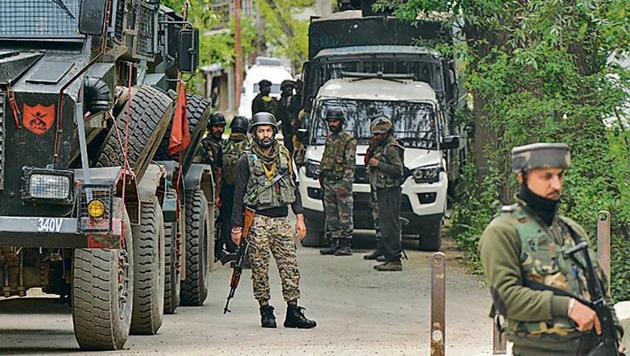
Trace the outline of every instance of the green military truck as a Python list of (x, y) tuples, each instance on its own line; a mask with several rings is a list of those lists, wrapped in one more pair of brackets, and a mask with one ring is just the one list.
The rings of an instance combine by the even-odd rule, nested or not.
[(178, 71), (193, 72), (197, 62), (197, 32), (172, 10), (150, 0), (3, 0), (0, 9), (0, 285), (2, 297), (25, 296), (30, 288), (41, 288), (44, 293), (59, 295), (71, 305), (76, 339), (82, 349), (121, 349), (130, 334), (155, 334), (162, 324), (164, 312), (172, 313), (179, 304), (201, 305), (207, 296), (213, 244), (213, 178), (209, 166), (192, 163), (210, 112), (209, 101), (189, 94), (187, 108), (191, 145), (173, 157), (167, 150), (174, 110)]

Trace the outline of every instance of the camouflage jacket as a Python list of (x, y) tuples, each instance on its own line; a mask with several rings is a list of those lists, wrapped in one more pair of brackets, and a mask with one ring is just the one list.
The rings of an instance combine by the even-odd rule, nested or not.
[(223, 167), (223, 152), (222, 148), (221, 141), (215, 139), (210, 136), (207, 136), (201, 140), (201, 163), (208, 164), (212, 166), (213, 170), (217, 171), (216, 170)]
[(321, 162), (321, 174), (327, 179), (337, 180), (352, 183), (354, 179), (355, 161), (357, 142), (351, 134), (344, 130), (338, 133), (329, 135), (326, 140), (325, 147)]
[[(581, 226), (566, 217), (556, 216), (550, 226), (545, 225), (527, 206), (525, 202), (518, 200), (517, 204), (503, 208), (502, 212), (490, 223), (483, 233), (480, 242), (480, 255), (486, 277), (492, 291), (495, 307), (507, 320), (508, 338), (518, 344), (527, 343), (528, 339), (541, 336), (562, 338), (579, 336), (575, 323), (567, 317), (569, 297), (554, 295), (550, 290), (534, 290), (525, 285), (532, 281), (560, 289), (590, 301), (584, 272), (569, 258), (562, 252), (576, 244), (569, 230), (572, 230), (587, 242), (588, 236)], [(600, 273), (600, 277), (605, 281), (605, 276)], [(598, 260), (592, 255), (593, 262)]]
[(223, 160), (222, 173), (223, 183), (229, 185), (234, 185), (236, 180), (236, 166), (239, 159), (243, 153), (249, 149), (250, 143), (246, 135), (244, 134), (232, 134), (228, 140), (223, 142), (222, 151)]
[(372, 188), (380, 189), (398, 187), (404, 182), (404, 149), (396, 140), (392, 135), (384, 143), (376, 145), (371, 153), (372, 157), (378, 159), (379, 163), (377, 167), (368, 166), (369, 180)]

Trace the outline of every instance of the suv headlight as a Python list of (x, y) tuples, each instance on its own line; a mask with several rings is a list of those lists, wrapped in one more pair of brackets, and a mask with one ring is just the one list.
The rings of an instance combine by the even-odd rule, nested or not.
[(425, 166), (419, 167), (413, 170), (413, 178), (416, 183), (434, 183), (439, 181), (439, 175), (443, 168), (439, 165), (431, 165), (429, 166)]
[(321, 171), (319, 162), (313, 161), (314, 160), (309, 160), (307, 161), (305, 169), (306, 169), (305, 173), (307, 177), (314, 179), (318, 179)]
[(72, 199), (74, 178), (72, 171), (68, 171), (40, 169), (25, 167), (23, 177), (24, 183), (23, 194), (23, 200), (30, 201), (47, 201), (61, 203), (71, 203)]

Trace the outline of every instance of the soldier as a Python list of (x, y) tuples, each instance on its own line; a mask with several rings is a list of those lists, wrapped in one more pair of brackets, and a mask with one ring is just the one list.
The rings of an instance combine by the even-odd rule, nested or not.
[(252, 101), (252, 115), (253, 115), (259, 112), (265, 112), (274, 113), (276, 110), (276, 101), (270, 96), (272, 83), (268, 80), (264, 79), (259, 82), (259, 92)]
[(378, 271), (402, 271), (401, 256), (402, 248), (400, 224), (399, 220), (400, 216), (401, 184), (404, 178), (403, 169), (404, 148), (398, 143), (393, 134), (393, 125), (390, 119), (381, 115), (373, 120), (369, 126), (375, 142), (373, 153), (368, 163), (368, 171), (371, 189), (376, 192), (376, 199), (378, 206), (378, 224), (381, 234), (381, 246), (385, 261), (373, 267)]
[(325, 117), (330, 133), (326, 140), (325, 147), (321, 162), (321, 172), (319, 176), (319, 181), (323, 191), (323, 199), (326, 222), (326, 229), (331, 238), (331, 246), (320, 250), (320, 254), (324, 255), (347, 256), (352, 255), (351, 244), (353, 229), (353, 200), (352, 189), (354, 177), (356, 148), (357, 144), (353, 136), (343, 128), (345, 120), (343, 111), (338, 108), (331, 108), (327, 112)]
[(221, 233), (222, 242), (225, 244), (225, 248), (228, 252), (232, 253), (236, 251), (236, 247), (231, 239), (230, 233), (232, 224), (231, 224), (236, 176), (236, 166), (239, 159), (244, 152), (249, 149), (249, 141), (247, 135), (249, 120), (243, 116), (235, 116), (230, 123), (231, 134), (227, 141), (224, 141), (222, 148), (223, 156), (221, 197), (222, 203), (220, 217), (223, 227)]
[[(599, 334), (601, 326), (595, 311), (574, 298), (557, 294), (548, 289), (554, 288), (586, 300), (590, 299), (584, 270), (565, 253), (580, 240), (587, 241), (588, 237), (584, 229), (574, 221), (558, 214), (563, 186), (563, 176), (570, 163), (569, 147), (564, 144), (552, 144), (539, 143), (513, 148), (512, 153), (512, 169), (516, 173), (520, 188), (514, 205), (504, 207), (499, 215), (492, 220), (483, 233), (480, 242), (480, 256), (494, 302), (493, 309), (507, 319), (507, 335), (513, 344), (514, 355), (587, 355), (594, 346), (594, 329)], [(620, 353), (625, 348), (621, 344)]]
[(231, 236), (235, 244), (239, 246), (242, 233), (244, 207), (247, 206), (257, 211), (249, 238), (249, 260), (251, 264), (254, 295), (260, 306), (261, 326), (275, 328), (276, 320), (273, 312), (274, 308), (269, 305), (270, 293), (268, 274), (270, 251), (276, 261), (282, 283), (282, 292), (287, 305), (287, 311), (284, 326), (294, 328), (312, 328), (316, 326), (316, 322), (305, 317), (302, 307), (298, 306), (300, 276), (297, 261), (297, 247), (288, 217), (288, 207), (290, 206), (297, 219), (295, 230), (300, 240), (305, 239), (306, 229), (301, 200), (290, 157), (285, 147), (275, 140), (278, 130), (275, 118), (271, 113), (263, 112), (254, 115), (249, 129), (253, 137), (251, 150), (242, 155), (237, 164), (237, 170)]
[(294, 120), (291, 110), (290, 111), (293, 98), (294, 87), (295, 83), (291, 80), (284, 80), (281, 84), (281, 96), (276, 106), (275, 117), (282, 122), (283, 143), (292, 156), (294, 150), (292, 138), (294, 130), (292, 125)]
[[(372, 209), (372, 213), (376, 238), (376, 243), (377, 245), (375, 250), (369, 254), (362, 256), (366, 260), (376, 260), (383, 263), (385, 259), (381, 242), (382, 236), (381, 236), (379, 220), (379, 213), (376, 190), (371, 188), (370, 191), (370, 205)], [(364, 164), (366, 167), (369, 166), (369, 161), (372, 157), (376, 146), (378, 142), (372, 137), (369, 141), (368, 147), (366, 151), (366, 155), (364, 157)]]
[(208, 128), (208, 135), (201, 140), (203, 151), (202, 162), (212, 166), (215, 179), (215, 193), (216, 191), (215, 202), (217, 207), (221, 206), (220, 192), (221, 190), (221, 180), (223, 163), (222, 140), (222, 136), (226, 122), (223, 114), (216, 112), (210, 116)]

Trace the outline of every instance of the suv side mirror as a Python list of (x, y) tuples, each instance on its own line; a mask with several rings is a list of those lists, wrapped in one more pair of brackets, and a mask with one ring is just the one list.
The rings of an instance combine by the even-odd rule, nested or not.
[(107, 0), (80, 0), (78, 29), (80, 34), (98, 36), (103, 34)]
[(442, 142), (441, 147), (443, 149), (452, 149), (459, 148), (460, 139), (458, 135), (451, 135), (449, 136), (445, 136)]
[(199, 52), (198, 29), (184, 29), (179, 32), (179, 40), (178, 67), (180, 71), (192, 73), (195, 71), (198, 64)]

